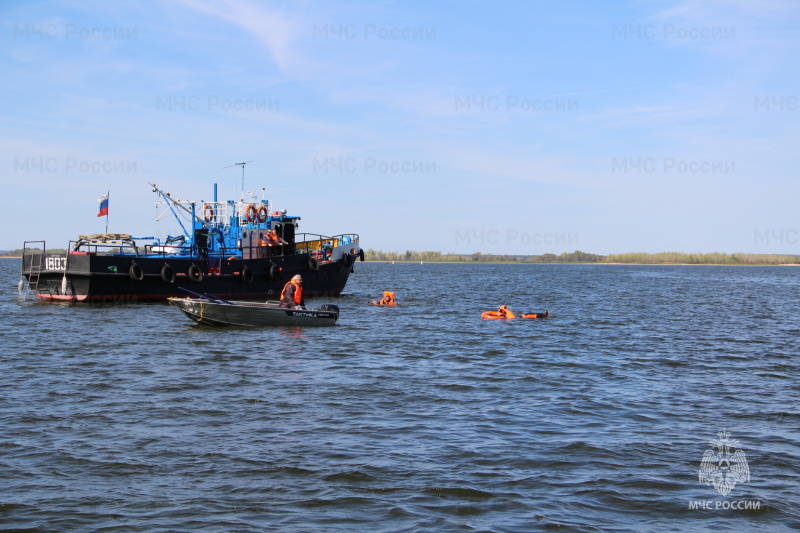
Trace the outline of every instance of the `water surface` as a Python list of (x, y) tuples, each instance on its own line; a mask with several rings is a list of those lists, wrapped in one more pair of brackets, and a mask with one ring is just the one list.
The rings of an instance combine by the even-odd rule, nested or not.
[[(17, 298), (20, 260), (0, 259), (0, 424), (0, 529), (63, 531), (594, 531), (791, 530), (800, 528), (798, 347), (800, 339), (800, 268), (774, 267), (357, 263), (343, 298), (312, 301), (337, 303), (343, 312), (336, 328), (225, 329), (197, 326), (168, 304), (88, 305), (49, 304)], [(725, 497), (697, 480), (702, 457), (725, 427), (746, 455), (752, 477)], [(479, 314), (503, 304), (518, 312), (552, 311), (551, 320), (483, 321)], [(393, 289), (400, 306), (386, 309), (366, 304)], [(731, 508), (731, 502), (745, 502), (750, 508)]]

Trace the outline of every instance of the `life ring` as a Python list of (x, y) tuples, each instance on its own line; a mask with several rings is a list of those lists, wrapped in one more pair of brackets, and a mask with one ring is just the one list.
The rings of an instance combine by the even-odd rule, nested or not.
[(308, 261), (308, 266), (309, 270), (313, 271), (317, 271), (319, 269), (319, 265), (318, 261), (314, 258), (310, 257)]
[(347, 266), (351, 266), (354, 262), (355, 256), (348, 253), (343, 254), (343, 261), (346, 267)]
[(274, 281), (278, 279), (279, 277), (280, 271), (279, 267), (275, 264), (274, 263), (270, 266), (269, 271), (269, 277)]
[(246, 283), (251, 283), (253, 280), (253, 275), (251, 271), (248, 266), (246, 266), (246, 265), (242, 267), (240, 275), (242, 281)]
[(209, 222), (213, 220), (215, 216), (215, 212), (213, 207), (209, 204), (205, 204), (203, 207), (203, 217), (206, 222)]
[(269, 214), (267, 209), (266, 206), (262, 205), (258, 210), (257, 214), (257, 218), (259, 223), (265, 223), (267, 220)]
[(144, 279), (144, 274), (142, 268), (135, 262), (130, 265), (129, 271), (129, 275), (132, 280), (136, 281), (140, 281)]
[(193, 263), (187, 270), (187, 275), (191, 282), (198, 282), (202, 281), (203, 277), (202, 273), (197, 265)]
[(160, 273), (161, 278), (164, 283), (171, 284), (175, 282), (176, 276), (172, 268), (169, 264), (165, 263), (162, 267)]
[(249, 204), (246, 211), (246, 217), (248, 221), (252, 223), (256, 218), (257, 216), (257, 210), (254, 204)]
[(365, 254), (363, 249), (360, 249), (359, 251), (359, 255), (360, 259), (362, 262), (365, 261)]

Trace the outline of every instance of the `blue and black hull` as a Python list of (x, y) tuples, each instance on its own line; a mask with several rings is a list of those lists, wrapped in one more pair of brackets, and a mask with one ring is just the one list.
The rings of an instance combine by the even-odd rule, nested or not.
[(304, 296), (338, 296), (344, 289), (357, 256), (350, 254), (336, 261), (318, 262), (305, 253), (253, 259), (194, 258), (175, 256), (156, 256), (106, 255), (81, 252), (73, 252), (66, 255), (47, 254), (39, 259), (33, 254), (24, 256), (22, 272), (35, 296), (45, 300), (108, 303), (129, 303), (164, 300), (168, 298), (186, 296), (182, 287), (201, 294), (212, 294), (228, 299), (277, 299), (286, 283), (297, 273), (303, 277)]

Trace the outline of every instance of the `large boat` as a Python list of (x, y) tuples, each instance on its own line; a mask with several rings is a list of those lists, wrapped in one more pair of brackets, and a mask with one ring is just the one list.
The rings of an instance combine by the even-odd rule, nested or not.
[[(150, 184), (157, 196), (157, 205), (166, 206), (160, 218), (171, 212), (180, 224), (183, 234), (162, 239), (111, 233), (82, 235), (75, 241), (70, 241), (66, 253), (47, 253), (46, 241), (25, 241), (19, 291), (25, 291), (24, 282), (36, 297), (51, 301), (127, 303), (161, 300), (182, 295), (182, 287), (201, 293), (210, 293), (225, 298), (248, 299), (276, 299), (284, 286), (296, 273), (302, 275), (304, 295), (309, 296), (337, 296), (343, 291), (357, 258), (365, 260), (357, 234), (324, 235), (297, 232), (300, 216), (289, 216), (286, 210), (272, 210), (267, 199), (258, 200), (252, 192), (246, 201), (243, 193), (239, 201), (218, 201), (216, 183), (212, 202), (178, 201), (154, 184)], [(269, 236), (274, 244), (266, 244)]]

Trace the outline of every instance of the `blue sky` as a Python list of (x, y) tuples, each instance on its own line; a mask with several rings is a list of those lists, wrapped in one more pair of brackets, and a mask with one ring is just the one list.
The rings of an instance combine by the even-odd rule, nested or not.
[(109, 231), (145, 236), (179, 233), (173, 221), (156, 222), (155, 198), (146, 182), (155, 182), (181, 199), (210, 200), (215, 181), (225, 199), (238, 195), (241, 169), (224, 167), (246, 160), (245, 190), (265, 190), (274, 207), (302, 217), (301, 231), (329, 234), (359, 232), (363, 247), (391, 251), (419, 250), (529, 254), (580, 250), (601, 254), (638, 251), (800, 253), (800, 220), (797, 213), (800, 123), (800, 88), (796, 57), (800, 56), (800, 3), (793, 0), (734, 0), (449, 2), (273, 2), (181, 0), (165, 2), (4, 2), (0, 8), (2, 35), (0, 194), (0, 249), (20, 248), (24, 240), (45, 239), (49, 247), (63, 247), (79, 234), (105, 231), (96, 200), (110, 189)]

